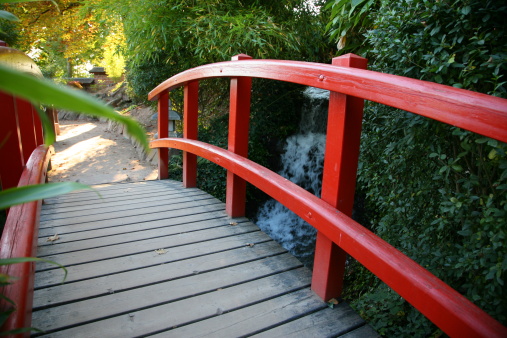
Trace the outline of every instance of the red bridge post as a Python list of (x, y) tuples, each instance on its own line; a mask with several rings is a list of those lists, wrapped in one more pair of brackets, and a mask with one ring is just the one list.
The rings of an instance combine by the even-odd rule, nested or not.
[(24, 167), (25, 163), (28, 159), (23, 156), (23, 150), (22, 137), (18, 123), (18, 117), (14, 97), (6, 93), (0, 92), (0, 108), (2, 112), (5, 112), (2, 117), (2, 123), (0, 123), (0, 143), (2, 144), (0, 147), (0, 158), (2, 158), (2, 165), (0, 167), (0, 182), (3, 189), (6, 189), (16, 187)]
[[(359, 98), (335, 92), (330, 93), (325, 155), (322, 186), (322, 199), (348, 216), (352, 215), (359, 152), (364, 100)], [(346, 252), (319, 231), (317, 235), (312, 282), (312, 289), (325, 301), (340, 296), (342, 291)], [(332, 65), (367, 69), (367, 59), (351, 54), (333, 58)]]
[[(228, 150), (243, 157), (247, 157), (248, 153), (249, 126), (250, 114), (251, 85), (252, 81), (250, 77), (236, 77), (231, 79), (230, 94), (229, 136), (228, 137)], [(231, 172), (227, 171), (227, 177), (226, 200), (226, 211), (229, 216), (234, 217), (245, 216), (246, 186), (246, 181)], [(237, 60), (251, 59), (250, 55), (240, 54), (232, 57), (232, 61)]]
[[(159, 139), (168, 137), (169, 99), (169, 95), (167, 90), (160, 94), (158, 101), (158, 137)], [(160, 180), (169, 178), (168, 171), (169, 152), (167, 148), (158, 148), (158, 179)]]
[[(193, 81), (185, 85), (184, 90), (184, 118), (183, 137), (187, 139), (197, 140), (198, 132), (198, 89), (199, 85), (198, 81)], [(197, 173), (197, 155), (184, 151), (183, 154), (183, 186), (187, 188), (196, 187)]]

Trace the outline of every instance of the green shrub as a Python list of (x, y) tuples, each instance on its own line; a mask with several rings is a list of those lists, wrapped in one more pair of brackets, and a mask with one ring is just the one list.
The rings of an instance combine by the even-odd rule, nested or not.
[[(507, 160), (505, 144), (419, 116), (371, 103), (366, 108), (357, 188), (365, 195), (372, 230), (467, 297), (502, 323), (507, 324), (507, 293), (504, 285), (507, 278), (507, 216)], [(505, 75), (507, 66), (507, 28), (503, 22), (507, 9), (502, 1), (443, 1), (407, 0), (398, 2), (384, 1), (377, 11), (369, 13), (373, 19), (372, 29), (366, 35), (367, 42), (373, 46), (368, 55), (371, 69), (445, 84), (498, 96), (506, 97)], [(353, 303), (379, 332), (388, 336), (428, 336), (436, 329), (423, 317), (382, 284), (361, 274), (347, 276), (349, 283), (363, 285), (363, 293), (353, 289), (354, 295), (361, 295)], [(369, 306), (370, 301), (380, 306)]]

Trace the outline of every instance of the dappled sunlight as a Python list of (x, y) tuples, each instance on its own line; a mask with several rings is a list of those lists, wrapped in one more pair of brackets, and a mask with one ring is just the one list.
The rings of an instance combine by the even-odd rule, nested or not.
[(52, 158), (52, 169), (49, 173), (49, 180), (53, 182), (70, 181), (75, 181), (87, 184), (94, 184), (127, 181), (137, 181), (158, 179), (158, 171), (154, 166), (139, 161), (136, 151), (129, 141), (123, 137), (107, 130), (107, 124), (98, 122), (92, 123), (75, 121), (61, 127), (62, 133), (55, 145), (56, 154)]
[(82, 134), (92, 130), (97, 126), (91, 123), (87, 123), (85, 124), (77, 125), (73, 124), (67, 125), (63, 125), (61, 126), (61, 130), (62, 134), (57, 137), (57, 142), (66, 140), (71, 138)]

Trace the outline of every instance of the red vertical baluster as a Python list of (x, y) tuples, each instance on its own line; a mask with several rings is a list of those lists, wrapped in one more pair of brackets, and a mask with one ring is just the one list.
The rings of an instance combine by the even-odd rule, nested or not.
[[(359, 152), (364, 100), (331, 91), (330, 95), (324, 166), (322, 188), (322, 199), (345, 214), (351, 216), (353, 207), (356, 177)], [(317, 235), (312, 282), (312, 288), (320, 297), (326, 301), (332, 298), (340, 296), (343, 288), (343, 278), (346, 256), (345, 252), (320, 232)], [(353, 54), (348, 54), (333, 59), (332, 65), (365, 69), (367, 65), (366, 59)]]
[[(231, 78), (230, 95), (230, 110), (229, 123), (228, 150), (242, 156), (247, 157), (248, 153), (248, 141), (250, 113), (251, 83), (251, 78), (245, 77)], [(232, 217), (237, 217), (244, 216), (245, 212), (246, 190), (246, 181), (228, 171), (227, 176), (226, 207), (226, 212)], [(249, 55), (241, 54), (232, 57), (232, 60), (238, 60), (251, 59)]]
[(33, 108), (30, 102), (16, 97), (15, 102), (15, 108), (17, 113), (18, 119), (18, 123), (20, 132), (23, 151), (23, 156), (26, 162), (29, 158), (32, 152), (37, 146), (36, 141), (36, 137), (34, 125), (34, 120), (32, 110)]
[[(32, 108), (32, 112), (34, 124), (34, 129), (36, 141), (36, 146), (38, 146), (44, 143), (43, 132), (42, 122), (41, 121), (37, 111), (33, 105)], [(44, 111), (43, 113), (47, 115)]]
[(2, 188), (5, 189), (16, 187), (22, 172), (25, 162), (22, 150), (22, 146), (15, 108), (15, 99), (10, 95), (0, 92), (0, 110), (2, 113), (2, 120), (0, 124), (0, 157), (1, 161), (0, 170), (0, 176)]
[[(168, 128), (169, 106), (169, 95), (167, 91), (160, 94), (158, 102), (158, 137), (159, 139), (168, 137)], [(167, 148), (158, 148), (158, 167), (159, 173), (158, 177), (161, 181), (161, 179), (167, 179), (169, 176), (168, 169), (169, 153)]]
[[(199, 83), (195, 81), (187, 84), (184, 88), (184, 119), (183, 137), (189, 139), (197, 140), (198, 132), (198, 91)], [(183, 152), (183, 186), (188, 188), (191, 187), (196, 187), (197, 175), (197, 159), (196, 155), (187, 152)]]

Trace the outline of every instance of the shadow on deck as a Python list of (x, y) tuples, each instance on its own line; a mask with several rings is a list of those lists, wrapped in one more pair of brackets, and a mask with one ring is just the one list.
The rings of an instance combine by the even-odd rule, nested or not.
[[(63, 271), (51, 264), (37, 263), (32, 325), (52, 337), (119, 337), (152, 335), (181, 337), (200, 336), (299, 336), (303, 337), (340, 336), (355, 337), (376, 336), (375, 332), (344, 302), (331, 309), (310, 290), (311, 272), (246, 218), (231, 218), (226, 215), (224, 204), (198, 189), (183, 189), (180, 182), (166, 180), (100, 185), (94, 187), (103, 197), (91, 191), (79, 192), (47, 200), (42, 208), (38, 256), (65, 265), (68, 270), (68, 279), (62, 285)], [(56, 235), (60, 238), (52, 242), (47, 238)]]

